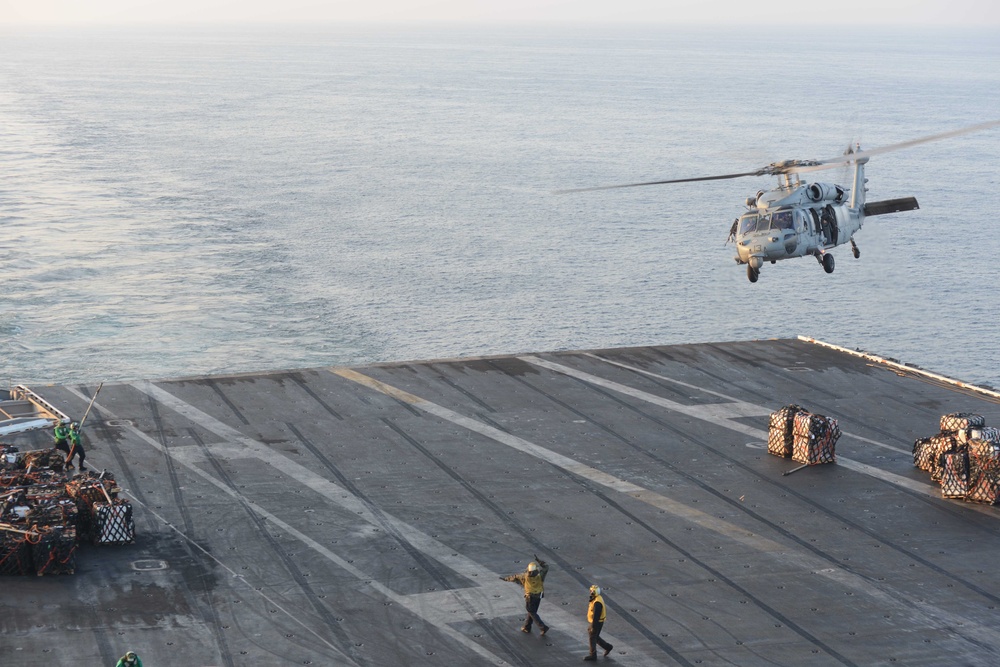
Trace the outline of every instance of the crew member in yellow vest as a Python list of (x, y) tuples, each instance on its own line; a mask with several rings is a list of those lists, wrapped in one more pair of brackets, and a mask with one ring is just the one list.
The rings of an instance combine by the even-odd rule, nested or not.
[(593, 584), (590, 588), (590, 597), (587, 615), (589, 639), (589, 654), (583, 660), (588, 661), (596, 661), (596, 647), (600, 646), (604, 651), (604, 656), (608, 656), (613, 649), (613, 645), (601, 639), (600, 635), (606, 618), (606, 608), (601, 593), (601, 588)]
[(546, 562), (535, 557), (535, 561), (530, 562), (524, 572), (500, 578), (504, 581), (515, 582), (523, 585), (527, 617), (521, 630), (525, 633), (530, 633), (534, 622), (540, 627), (540, 634), (545, 635), (549, 628), (541, 619), (537, 613), (541, 599), (544, 595), (544, 580), (548, 571), (548, 566)]

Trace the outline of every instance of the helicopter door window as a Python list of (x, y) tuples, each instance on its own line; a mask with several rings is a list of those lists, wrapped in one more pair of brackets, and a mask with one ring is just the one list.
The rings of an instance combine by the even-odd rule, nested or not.
[(746, 215), (741, 218), (739, 228), (739, 234), (742, 235), (755, 231), (757, 227), (758, 217), (755, 215)]
[(793, 229), (793, 216), (791, 211), (779, 211), (771, 215), (771, 229), (778, 230), (789, 229)]
[(794, 213), (794, 232), (800, 233), (808, 230), (809, 226), (808, 215), (806, 212), (799, 210)]

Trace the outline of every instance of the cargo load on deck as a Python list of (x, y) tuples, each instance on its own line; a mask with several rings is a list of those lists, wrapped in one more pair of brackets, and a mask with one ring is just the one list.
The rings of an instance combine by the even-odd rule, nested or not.
[(792, 404), (783, 407), (769, 415), (768, 452), (774, 455), (792, 459), (805, 465), (815, 465), (836, 462), (835, 445), (841, 434), (837, 419), (813, 413), (798, 405)]
[(986, 426), (984, 416), (972, 413), (957, 412), (942, 416), (940, 420), (940, 432), (930, 437), (917, 439), (913, 446), (913, 466), (930, 473), (931, 479), (941, 484), (943, 497), (995, 505), (1000, 503), (1000, 428)]
[(0, 575), (57, 574), (71, 574), (75, 572), (77, 547), (85, 541), (94, 544), (132, 544), (136, 538), (131, 505), (128, 500), (117, 497), (120, 491), (111, 473), (82, 472), (70, 478), (65, 469), (65, 454), (55, 449), (20, 452), (15, 445), (0, 444)]

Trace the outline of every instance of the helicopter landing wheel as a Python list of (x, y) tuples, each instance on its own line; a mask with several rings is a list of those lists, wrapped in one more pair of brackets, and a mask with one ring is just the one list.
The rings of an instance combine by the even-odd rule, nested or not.
[(833, 255), (828, 253), (823, 255), (822, 262), (824, 270), (827, 274), (833, 273), (835, 267), (835, 263)]
[(747, 277), (751, 283), (756, 283), (759, 277), (759, 270), (755, 269), (751, 265), (747, 264)]

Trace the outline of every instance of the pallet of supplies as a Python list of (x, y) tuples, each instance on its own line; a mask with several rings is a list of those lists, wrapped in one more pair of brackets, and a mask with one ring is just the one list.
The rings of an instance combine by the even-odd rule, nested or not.
[(934, 449), (931, 438), (921, 438), (914, 441), (912, 452), (914, 466), (925, 471), (930, 471), (933, 466), (933, 461)]
[(49, 449), (29, 451), (24, 453), (23, 463), (25, 468), (29, 470), (45, 468), (53, 470), (62, 471), (65, 465), (65, 454), (57, 449), (53, 448)]
[(956, 451), (958, 444), (957, 438), (949, 432), (942, 432), (930, 438), (931, 442), (931, 450), (932, 464), (930, 469), (932, 481), (941, 482), (943, 470), (942, 465), (942, 455), (948, 452)]
[(35, 503), (29, 510), (26, 517), (27, 523), (31, 525), (58, 525), (62, 524), (75, 525), (77, 520), (78, 510), (76, 504), (67, 497), (54, 501)]
[(963, 431), (973, 428), (979, 428), (985, 426), (985, 418), (981, 415), (963, 412), (958, 412), (947, 414), (942, 416), (940, 422), (940, 431), (947, 432)]
[(84, 540), (97, 544), (132, 544), (136, 540), (132, 506), (128, 501), (117, 497), (120, 491), (112, 475), (106, 471), (100, 474), (87, 471), (68, 478), (64, 468), (65, 454), (55, 449), (19, 452), (15, 446), (0, 444), (0, 575), (22, 576), (33, 573), (38, 575), (71, 574), (75, 572), (77, 545)]
[(65, 486), (62, 484), (42, 483), (44, 484), (34, 484), (28, 485), (25, 489), (25, 495), (28, 501), (37, 503), (42, 502), (55, 501), (67, 497)]
[(81, 532), (81, 536), (95, 544), (132, 544), (135, 539), (135, 530), (131, 503), (126, 500), (117, 497), (118, 488), (112, 475), (106, 472), (99, 475), (92, 473), (86, 473), (79, 475), (66, 484), (67, 493), (75, 500), (80, 513), (78, 523)]
[(115, 498), (108, 502), (102, 502), (93, 504), (92, 514), (93, 536), (91, 541), (95, 544), (132, 544), (135, 540), (135, 529), (131, 504), (125, 499)]
[(34, 570), (32, 559), (31, 546), (27, 538), (27, 532), (19, 529), (10, 524), (0, 523), (0, 575), (15, 576), (22, 576), (32, 574)]
[(770, 414), (767, 449), (768, 453), (777, 456), (787, 458), (792, 456), (794, 438), (793, 433), (793, 424), (795, 415), (801, 412), (807, 412), (803, 407), (791, 403)]
[(929, 472), (932, 480), (940, 483), (943, 497), (1000, 506), (1000, 428), (986, 426), (984, 416), (975, 413), (965, 412), (955, 412), (941, 416), (939, 424), (941, 431), (932, 437), (916, 439), (913, 448), (913, 460), (916, 467)]
[(968, 440), (977, 440), (991, 442), (1000, 446), (1000, 428), (983, 426), (981, 427), (968, 429)]
[(968, 454), (964, 451), (943, 452), (941, 459), (942, 477), (941, 475), (942, 496), (946, 498), (965, 498), (969, 489), (969, 461)]
[(794, 437), (792, 459), (797, 462), (808, 465), (815, 465), (835, 462), (835, 445), (841, 433), (837, 420), (826, 416), (805, 412), (800, 412), (794, 417), (793, 426), (793, 433)]
[(994, 505), (1000, 503), (1000, 442), (975, 438), (968, 441), (967, 446), (969, 461), (969, 486), (966, 500)]
[(76, 531), (74, 526), (47, 526), (37, 528), (38, 537), (36, 542), (29, 539), (36, 574), (40, 576), (48, 574), (71, 574), (75, 573), (76, 543)]

